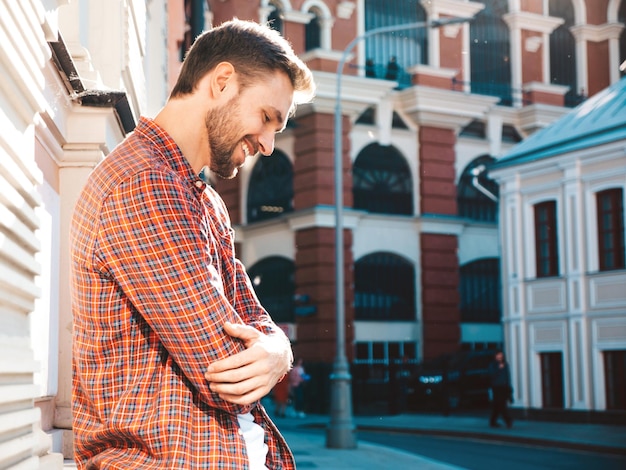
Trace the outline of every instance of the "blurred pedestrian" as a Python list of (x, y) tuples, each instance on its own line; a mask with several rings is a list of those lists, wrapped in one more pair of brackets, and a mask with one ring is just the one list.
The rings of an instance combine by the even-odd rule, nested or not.
[(505, 359), (503, 351), (497, 350), (494, 356), (494, 359), (489, 367), (489, 372), (491, 384), (492, 396), (492, 409), (489, 423), (491, 427), (499, 427), (498, 420), (501, 415), (508, 429), (512, 426), (513, 422), (508, 409), (508, 402), (513, 402), (513, 391), (511, 383), (510, 371), (509, 366)]
[(397, 62), (397, 58), (393, 55), (388, 62), (386, 72), (385, 79), (393, 81), (397, 80), (399, 72), (399, 66)]
[(274, 401), (275, 407), (275, 413), (277, 417), (286, 417), (287, 413), (287, 409), (289, 402), (290, 385), (288, 376), (284, 376), (274, 387), (272, 393)]
[(294, 410), (297, 417), (306, 417), (304, 409), (304, 389), (306, 381), (308, 381), (310, 377), (307, 375), (303, 366), (303, 360), (299, 358), (289, 374), (290, 394), (293, 399)]

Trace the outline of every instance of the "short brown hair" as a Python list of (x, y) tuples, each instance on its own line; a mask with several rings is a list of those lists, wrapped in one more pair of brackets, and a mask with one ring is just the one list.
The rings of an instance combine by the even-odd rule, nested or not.
[(197, 37), (185, 57), (180, 74), (170, 96), (174, 98), (193, 92), (199, 80), (221, 62), (230, 62), (238, 74), (241, 87), (247, 87), (253, 80), (264, 78), (269, 72), (282, 71), (288, 76), (293, 86), (295, 103), (305, 103), (311, 100), (316, 89), (311, 71), (294, 52), (289, 42), (276, 31), (255, 22), (233, 19), (203, 33)]

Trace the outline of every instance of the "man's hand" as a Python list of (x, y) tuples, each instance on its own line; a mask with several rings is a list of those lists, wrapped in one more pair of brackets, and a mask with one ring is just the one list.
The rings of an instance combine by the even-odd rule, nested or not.
[(240, 324), (225, 323), (224, 329), (227, 334), (240, 339), (244, 343), (246, 350), (225, 359), (210, 364), (205, 375), (211, 390), (216, 393), (224, 400), (235, 404), (246, 405), (256, 402), (269, 393), (273, 387), (288, 371), (291, 365), (293, 358), (289, 341), (283, 334), (266, 335), (251, 326)]

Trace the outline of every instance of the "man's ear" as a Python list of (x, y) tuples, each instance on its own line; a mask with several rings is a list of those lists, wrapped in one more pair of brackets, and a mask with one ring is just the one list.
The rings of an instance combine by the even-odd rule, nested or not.
[(214, 69), (212, 73), (211, 86), (211, 90), (213, 97), (217, 98), (226, 90), (229, 84), (232, 86), (234, 81), (233, 79), (235, 72), (234, 66), (229, 62), (220, 62)]

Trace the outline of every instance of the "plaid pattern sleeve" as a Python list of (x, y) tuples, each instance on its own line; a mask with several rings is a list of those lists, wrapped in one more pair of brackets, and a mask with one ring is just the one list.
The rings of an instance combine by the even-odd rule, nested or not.
[[(208, 364), (242, 350), (243, 345), (223, 332), (224, 321), (249, 323), (268, 333), (278, 329), (256, 299), (242, 266), (234, 257), (232, 231), (223, 202), (193, 172), (174, 142), (157, 125), (142, 117), (134, 133), (95, 169), (77, 204), (71, 226), (71, 266), (74, 325), (73, 364), (73, 402), (75, 453), (78, 468), (140, 469), (244, 469), (249, 464), (235, 415), (252, 409), (227, 403), (210, 391), (203, 375)], [(268, 469), (294, 469), (293, 456), (260, 405), (252, 411), (267, 432)]]

